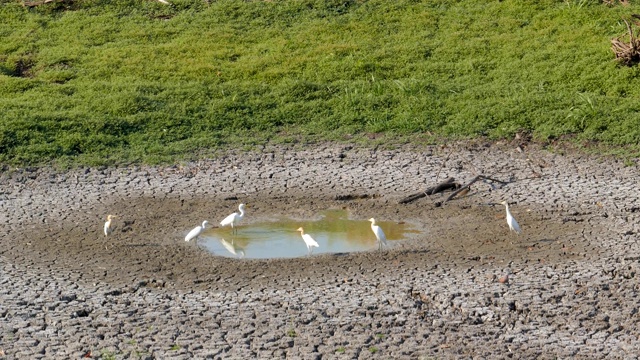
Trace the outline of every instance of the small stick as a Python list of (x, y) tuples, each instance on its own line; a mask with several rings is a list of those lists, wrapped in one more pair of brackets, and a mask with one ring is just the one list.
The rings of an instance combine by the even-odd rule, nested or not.
[(428, 195), (432, 195), (436, 193), (441, 192), (449, 188), (460, 186), (454, 182), (456, 180), (453, 178), (448, 178), (443, 182), (435, 186), (431, 187), (427, 189), (422, 192), (416, 193), (408, 196), (399, 201), (400, 204), (405, 204), (426, 196)]
[(435, 179), (437, 182), (440, 173), (442, 169), (445, 165), (446, 163), (449, 159), (451, 155), (452, 151), (450, 148), (446, 158), (445, 159), (442, 163), (441, 166), (438, 171), (436, 175)]
[(450, 178), (446, 180), (446, 181), (424, 191), (425, 195), (431, 195), (442, 192), (446, 190), (454, 188), (457, 189), (459, 186), (459, 184), (455, 183), (453, 178)]
[(481, 179), (489, 180), (492, 181), (500, 183), (503, 185), (509, 184), (506, 182), (496, 179), (482, 175), (477, 175), (470, 181), (466, 184), (462, 186), (457, 190), (450, 195), (444, 202), (443, 200), (443, 204), (448, 201), (452, 199), (461, 192), (470, 186), (477, 181)]

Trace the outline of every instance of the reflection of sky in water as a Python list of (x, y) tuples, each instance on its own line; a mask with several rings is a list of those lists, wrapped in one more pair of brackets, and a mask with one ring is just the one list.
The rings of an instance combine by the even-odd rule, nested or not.
[[(313, 254), (351, 252), (377, 249), (376, 239), (370, 227), (370, 222), (366, 220), (349, 220), (345, 210), (331, 210), (323, 213), (323, 218), (317, 221), (282, 219), (278, 221), (262, 223), (255, 223), (239, 226), (237, 235), (232, 234), (231, 228), (220, 228), (208, 229), (200, 237), (197, 243), (216, 255), (228, 257), (261, 258), (285, 258), (307, 256), (307, 248), (300, 234), (296, 229), (301, 227), (318, 242), (320, 248), (313, 248)], [(391, 245), (394, 240), (401, 240), (405, 238), (407, 233), (419, 233), (408, 224), (401, 224), (377, 220), (377, 224), (382, 227)]]

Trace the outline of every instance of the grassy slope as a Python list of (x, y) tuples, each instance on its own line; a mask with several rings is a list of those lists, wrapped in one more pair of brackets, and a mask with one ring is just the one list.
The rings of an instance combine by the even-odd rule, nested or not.
[(497, 138), (528, 130), (541, 140), (574, 133), (580, 139), (601, 141), (611, 145), (636, 146), (640, 139), (640, 67), (617, 67), (610, 49), (610, 39), (627, 31), (620, 18), (640, 12), (640, 5), (608, 7), (596, 1), (410, 1), (354, 0), (230, 1), (174, 0), (171, 8), (152, 1), (117, 1), (77, 0), (71, 9), (57, 4), (26, 10), (14, 1), (0, 1), (0, 134), (0, 162), (17, 164), (38, 163), (52, 160), (92, 164), (137, 161), (170, 161), (211, 148), (300, 139), (344, 139), (346, 135), (382, 132), (398, 140), (424, 131), (439, 136), (487, 136)]

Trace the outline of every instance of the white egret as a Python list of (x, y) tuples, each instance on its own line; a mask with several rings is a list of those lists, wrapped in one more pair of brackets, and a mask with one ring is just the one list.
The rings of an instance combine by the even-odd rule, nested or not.
[(376, 224), (376, 220), (373, 218), (368, 219), (371, 223), (371, 228), (377, 239), (379, 245), (379, 249), (382, 249), (382, 245), (387, 246), (386, 236), (381, 228), (377, 225)]
[(118, 217), (113, 215), (108, 215), (107, 218), (107, 220), (104, 225), (104, 232), (105, 236), (108, 236), (112, 231), (111, 226), (112, 222), (112, 218), (113, 219)]
[(197, 237), (203, 232), (205, 228), (208, 223), (208, 221), (204, 220), (201, 226), (198, 226), (193, 229), (186, 235), (185, 240), (187, 242), (195, 238), (197, 241)]
[(244, 215), (245, 204), (240, 204), (238, 208), (239, 208), (239, 213), (237, 212), (232, 213), (220, 222), (220, 226), (223, 227), (229, 225), (232, 227), (232, 233), (238, 231), (235, 229), (235, 225), (243, 219)]
[(518, 234), (522, 233), (519, 225), (515, 218), (514, 218), (510, 212), (508, 203), (506, 201), (502, 201), (501, 204), (506, 206), (506, 220), (511, 231), (515, 231)]
[(311, 254), (313, 250), (313, 247), (319, 247), (319, 244), (308, 234), (304, 234), (304, 229), (301, 227), (297, 229), (301, 234), (302, 238), (304, 241), (307, 247), (308, 251), (308, 255), (312, 255)]

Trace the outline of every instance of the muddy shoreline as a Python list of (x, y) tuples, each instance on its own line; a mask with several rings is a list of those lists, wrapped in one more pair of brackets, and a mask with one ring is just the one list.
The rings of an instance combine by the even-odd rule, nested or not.
[[(613, 160), (575, 154), (559, 155), (529, 145), (479, 143), (386, 150), (319, 144), (310, 149), (271, 146), (258, 153), (228, 152), (211, 159), (171, 166), (82, 169), (61, 173), (45, 168), (2, 172), (0, 179), (0, 220), (5, 225), (0, 230), (1, 322), (0, 358), (78, 358), (86, 354), (94, 358), (347, 358), (635, 358), (640, 354), (636, 273), (640, 264), (638, 170)], [(343, 208), (355, 219), (375, 217), (391, 221), (412, 221), (424, 232), (416, 239), (398, 242), (389, 251), (323, 255), (297, 259), (243, 260), (216, 257), (183, 238), (187, 231), (205, 219), (216, 223), (241, 202), (251, 203), (245, 224), (278, 216), (313, 218), (326, 209)], [(510, 182), (504, 186), (479, 181), (466, 197), (438, 206), (444, 197), (437, 195), (399, 206), (398, 200), (449, 176), (463, 182), (481, 173)], [(506, 198), (524, 231), (519, 237), (508, 231), (502, 206), (494, 205)], [(101, 227), (108, 212), (120, 216), (113, 236), (105, 241)], [(336, 200), (345, 195), (369, 195), (355, 200)]]

